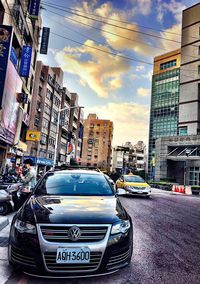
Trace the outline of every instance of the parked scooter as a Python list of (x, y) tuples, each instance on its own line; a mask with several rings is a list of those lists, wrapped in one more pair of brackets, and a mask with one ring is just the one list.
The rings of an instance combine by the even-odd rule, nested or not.
[(5, 215), (10, 212), (12, 211), (12, 195), (10, 194), (9, 193), (6, 189), (0, 189), (0, 215)]
[(21, 205), (20, 196), (20, 192), (22, 189), (23, 185), (20, 183), (16, 183), (14, 184), (6, 184), (0, 185), (0, 215), (5, 215), (8, 213), (19, 209)]

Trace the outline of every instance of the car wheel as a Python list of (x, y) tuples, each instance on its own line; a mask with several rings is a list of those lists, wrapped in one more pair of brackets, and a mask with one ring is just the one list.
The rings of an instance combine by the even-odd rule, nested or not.
[(9, 211), (9, 205), (8, 204), (4, 202), (5, 203), (0, 203), (0, 215), (6, 215)]
[(130, 265), (132, 257), (133, 251), (133, 235), (132, 233), (131, 240), (131, 246), (130, 251), (131, 249), (130, 254), (128, 261), (128, 267)]

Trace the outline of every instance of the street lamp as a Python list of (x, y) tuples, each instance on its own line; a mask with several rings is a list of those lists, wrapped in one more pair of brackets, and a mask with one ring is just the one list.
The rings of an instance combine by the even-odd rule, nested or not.
[(62, 111), (66, 110), (77, 109), (78, 107), (80, 113), (80, 109), (85, 107), (81, 106), (79, 106), (67, 107), (61, 108), (61, 104), (60, 107), (58, 111), (58, 117), (56, 131), (56, 136), (55, 147), (54, 162), (53, 164), (54, 168), (55, 168), (57, 156), (58, 146), (59, 131), (60, 121), (60, 115)]

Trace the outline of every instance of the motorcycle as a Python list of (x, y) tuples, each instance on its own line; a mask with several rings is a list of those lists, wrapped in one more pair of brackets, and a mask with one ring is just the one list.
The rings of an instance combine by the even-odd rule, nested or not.
[(9, 183), (9, 184), (12, 183), (16, 183), (18, 181), (18, 177), (14, 175), (6, 174), (4, 174), (0, 176), (0, 184)]
[(6, 184), (0, 185), (0, 215), (4, 215), (8, 214), (8, 213), (19, 209), (21, 204), (20, 199), (20, 192), (22, 189), (23, 185), (20, 183), (17, 183), (13, 184)]
[(0, 189), (0, 215), (5, 215), (10, 212), (12, 211), (12, 197), (6, 189)]

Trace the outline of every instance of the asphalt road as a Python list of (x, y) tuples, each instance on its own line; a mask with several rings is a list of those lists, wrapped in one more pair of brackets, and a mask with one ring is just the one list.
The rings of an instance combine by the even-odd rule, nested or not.
[[(157, 284), (188, 284), (196, 284), (200, 283), (200, 198), (180, 195), (172, 195), (171, 193), (154, 190), (151, 200), (137, 197), (120, 197), (123, 204), (132, 217), (134, 225), (134, 250), (131, 264), (130, 266), (111, 275), (97, 278), (66, 280), (42, 280), (15, 273), (8, 265), (6, 258), (6, 247), (0, 249), (0, 284), (26, 284), (55, 283), (83, 284), (88, 283), (93, 284), (128, 284), (132, 283)], [(0, 234), (5, 236), (8, 232), (7, 227)]]

